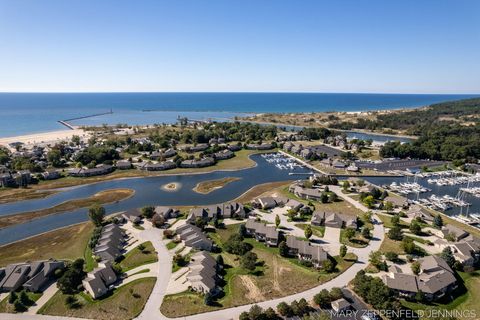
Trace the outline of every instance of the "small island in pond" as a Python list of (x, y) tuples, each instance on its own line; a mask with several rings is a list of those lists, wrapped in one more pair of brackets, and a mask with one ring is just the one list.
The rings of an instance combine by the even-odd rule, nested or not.
[(161, 186), (161, 189), (165, 191), (172, 192), (178, 191), (181, 188), (181, 184), (176, 182), (172, 182)]
[(203, 194), (207, 194), (216, 190), (222, 188), (228, 184), (235, 181), (241, 180), (241, 178), (237, 177), (226, 177), (224, 178), (215, 180), (211, 180), (203, 181), (197, 184), (193, 189), (195, 192)]

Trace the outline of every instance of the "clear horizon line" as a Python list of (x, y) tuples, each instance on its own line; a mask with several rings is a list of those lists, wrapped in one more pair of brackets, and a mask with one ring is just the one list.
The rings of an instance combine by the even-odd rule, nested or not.
[(92, 94), (129, 93), (196, 93), (203, 93), (207, 94), (216, 93), (248, 93), (271, 94), (348, 94), (393, 95), (480, 95), (480, 92), (457, 93), (453, 92), (443, 93), (433, 92), (411, 92), (407, 93), (403, 92), (339, 92), (335, 91), (331, 92), (323, 91), (0, 91), (0, 94)]

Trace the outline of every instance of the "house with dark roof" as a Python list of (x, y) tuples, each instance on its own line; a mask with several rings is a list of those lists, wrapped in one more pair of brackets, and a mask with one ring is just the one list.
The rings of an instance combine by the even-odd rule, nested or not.
[(317, 188), (305, 188), (297, 184), (293, 184), (289, 187), (289, 191), (298, 197), (302, 199), (320, 201), (323, 193), (323, 191)]
[(12, 176), (10, 172), (6, 173), (0, 174), (0, 187), (12, 187), (16, 185), (15, 181)]
[(415, 219), (415, 218), (419, 218), (427, 222), (432, 222), (434, 219), (433, 215), (427, 210), (424, 208), (418, 205), (412, 205), (407, 212), (408, 217)]
[(357, 229), (357, 218), (337, 213), (327, 212), (315, 211), (312, 216), (311, 221), (312, 225), (332, 227), (335, 228), (352, 228)]
[(351, 308), (351, 304), (346, 300), (343, 298), (341, 298), (332, 302), (331, 303), (332, 308), (335, 312), (340, 313)]
[(228, 149), (224, 149), (226, 150), (219, 151), (213, 154), (214, 158), (217, 160), (224, 160), (229, 159), (235, 156), (234, 152)]
[(278, 197), (263, 197), (255, 199), (253, 203), (254, 206), (261, 209), (266, 210), (274, 208), (278, 206), (283, 206), (289, 200), (286, 198), (276, 196)]
[(59, 171), (57, 170), (46, 170), (45, 172), (41, 173), (42, 177), (46, 180), (52, 180), (59, 179), (61, 176)]
[(64, 268), (64, 262), (53, 260), (46, 260), (44, 261), (36, 261), (29, 263), (21, 263), (8, 265), (3, 272), (3, 276), (0, 281), (0, 292), (9, 292), (14, 291), (23, 286), (28, 290), (36, 292), (40, 290), (46, 283), (52, 279), (55, 269)]
[(122, 254), (123, 249), (126, 242), (126, 235), (124, 231), (117, 225), (112, 223), (107, 225), (103, 227), (100, 235), (95, 246), (92, 250), (95, 256), (99, 257), (103, 260), (112, 262), (118, 259)]
[(217, 286), (217, 282), (219, 278), (217, 275), (217, 264), (215, 259), (209, 254), (203, 251), (202, 252), (198, 252), (191, 256), (191, 259), (189, 265), (189, 271), (185, 278), (190, 282), (190, 287), (197, 292), (215, 294), (218, 290)]
[(103, 164), (99, 164), (101, 165), (98, 165), (94, 168), (78, 168), (70, 169), (68, 170), (68, 174), (73, 177), (88, 177), (93, 176), (104, 175), (110, 173), (114, 170), (114, 166)]
[(140, 170), (151, 171), (161, 171), (168, 170), (176, 168), (176, 163), (172, 161), (162, 161), (164, 162), (153, 163), (149, 162), (145, 162), (138, 166), (137, 166)]
[(188, 223), (176, 228), (176, 233), (179, 238), (184, 241), (185, 245), (193, 248), (198, 250), (202, 250), (211, 251), (213, 247), (213, 242), (209, 239), (207, 237), (200, 228), (197, 227)]
[(213, 220), (211, 219), (232, 218), (246, 218), (247, 214), (243, 205), (237, 202), (226, 203), (196, 208), (191, 209), (187, 218), (188, 222), (192, 223), (198, 218), (200, 218), (206, 222)]
[(317, 245), (313, 245), (308, 241), (300, 240), (293, 236), (289, 235), (286, 242), (289, 249), (289, 254), (295, 256), (300, 260), (309, 261), (317, 268), (321, 268), (323, 261), (328, 260), (328, 255), (326, 251), (322, 247)]
[(382, 201), (392, 203), (393, 206), (397, 208), (406, 208), (408, 205), (408, 199), (404, 197), (398, 196), (388, 196)]
[(122, 217), (128, 221), (130, 221), (133, 223), (138, 223), (140, 222), (142, 218), (142, 214), (139, 209), (135, 208), (134, 209), (130, 209), (123, 213), (122, 212)]
[(268, 246), (277, 246), (279, 239), (279, 231), (277, 231), (275, 226), (271, 225), (267, 225), (264, 223), (255, 221), (254, 219), (248, 219), (246, 225), (246, 233), (250, 236), (254, 237), (257, 241), (264, 242)]
[(110, 290), (110, 286), (117, 281), (117, 277), (114, 271), (113, 271), (111, 263), (107, 261), (103, 261), (99, 263), (97, 268), (87, 274), (86, 278), (82, 282), (83, 286), (88, 293), (95, 299), (96, 299), (104, 295)]
[(205, 157), (201, 159), (197, 159), (187, 160), (182, 161), (180, 166), (183, 168), (198, 168), (211, 166), (215, 164), (215, 159), (211, 157)]
[(120, 170), (127, 170), (132, 168), (132, 163), (130, 161), (126, 160), (121, 160), (116, 162), (115, 167)]
[(389, 273), (382, 276), (383, 282), (391, 289), (399, 295), (403, 297), (413, 298), (417, 292), (421, 291), (425, 296), (425, 298), (431, 301), (439, 299), (449, 292), (457, 288), (457, 282), (453, 271), (443, 259), (437, 256), (428, 256), (418, 260), (421, 270), (418, 275), (404, 273), (391, 269)]
[(441, 230), (444, 238), (451, 237), (453, 237), (454, 241), (459, 241), (469, 236), (468, 232), (453, 225), (449, 224), (450, 225), (443, 226)]
[(273, 149), (273, 144), (269, 143), (256, 144), (252, 143), (253, 144), (247, 144), (246, 147), (247, 149), (256, 150), (268, 150)]
[(38, 292), (50, 281), (54, 278), (54, 274), (57, 269), (62, 269), (65, 267), (65, 263), (63, 261), (49, 260), (45, 261), (37, 262), (37, 265), (35, 269), (35, 273), (30, 272), (29, 278), (23, 285), (24, 288), (32, 292)]
[(180, 210), (173, 208), (165, 206), (156, 206), (155, 209), (155, 213), (154, 218), (156, 214), (157, 215), (162, 217), (166, 220), (173, 218), (177, 218), (180, 213)]

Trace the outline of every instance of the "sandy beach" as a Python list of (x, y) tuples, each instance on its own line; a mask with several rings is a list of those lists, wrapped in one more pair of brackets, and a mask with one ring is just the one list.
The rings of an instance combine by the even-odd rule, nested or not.
[(82, 137), (88, 137), (89, 133), (86, 132), (82, 129), (73, 129), (75, 130), (65, 129), (67, 130), (52, 131), (50, 132), (38, 133), (26, 135), (11, 137), (0, 138), (0, 145), (4, 146), (10, 149), (12, 149), (8, 144), (15, 142), (20, 142), (26, 145), (44, 143), (46, 144), (59, 142), (65, 140), (69, 140), (75, 135)]

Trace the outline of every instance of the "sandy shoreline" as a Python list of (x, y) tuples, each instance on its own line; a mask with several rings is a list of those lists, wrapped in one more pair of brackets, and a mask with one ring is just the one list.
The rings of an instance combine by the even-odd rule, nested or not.
[(75, 135), (82, 137), (88, 137), (89, 133), (86, 132), (82, 129), (76, 129), (72, 130), (70, 129), (61, 130), (48, 132), (39, 133), (24, 135), (12, 137), (6, 137), (0, 138), (0, 145), (7, 146), (5, 147), (11, 148), (9, 145), (10, 143), (19, 142), (26, 144), (26, 145), (42, 143), (54, 143), (62, 141), (71, 139)]

